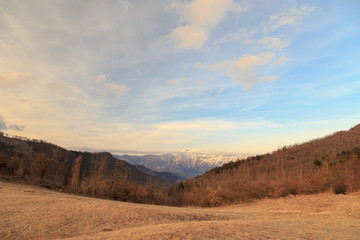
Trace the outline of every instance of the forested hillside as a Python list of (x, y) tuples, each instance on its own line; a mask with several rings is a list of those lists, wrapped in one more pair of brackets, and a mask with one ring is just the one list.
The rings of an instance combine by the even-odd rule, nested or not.
[(136, 167), (124, 161), (116, 159), (109, 153), (91, 153), (66, 150), (53, 144), (17, 137), (11, 138), (0, 135), (0, 176), (4, 179), (29, 183), (85, 195), (125, 201), (182, 206), (214, 206), (232, 204), (266, 198), (276, 198), (300, 194), (311, 194), (325, 192), (333, 192), (337, 194), (343, 194), (360, 190), (360, 124), (348, 131), (337, 132), (329, 136), (304, 143), (281, 148), (271, 153), (249, 157), (245, 159), (227, 163), (220, 167), (215, 168), (198, 177), (179, 183), (140, 170)]
[(42, 141), (18, 137), (9, 138), (1, 134), (0, 139), (0, 176), (5, 179), (44, 186), (48, 188), (77, 193), (85, 195), (127, 201), (150, 203), (157, 203), (158, 199), (162, 199), (161, 195), (155, 195), (162, 189), (175, 183), (175, 181), (146, 173), (125, 161), (114, 158), (110, 153), (94, 153), (73, 151), (69, 151), (53, 144)]
[(258, 199), (283, 197), (292, 194), (310, 194), (331, 191), (335, 193), (344, 193), (360, 190), (360, 124), (348, 131), (337, 132), (329, 136), (301, 144), (281, 148), (271, 153), (250, 157), (245, 160), (240, 160), (225, 164), (221, 167), (215, 168), (200, 176), (180, 184), (173, 194), (177, 196), (177, 204), (190, 205), (212, 206), (242, 202)]

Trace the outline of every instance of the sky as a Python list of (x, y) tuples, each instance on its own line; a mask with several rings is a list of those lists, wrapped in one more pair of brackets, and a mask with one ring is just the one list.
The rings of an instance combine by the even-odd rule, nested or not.
[(185, 1), (163, 0), (85, 0), (0, 0), (0, 131), (13, 135), (46, 140), (66, 148), (76, 149), (127, 150), (159, 152), (178, 151), (265, 153), (286, 145), (294, 144), (325, 136), (339, 130), (346, 130), (360, 123), (360, 0), (331, 1), (255, 0), (242, 1), (232, 0), (189, 0)]

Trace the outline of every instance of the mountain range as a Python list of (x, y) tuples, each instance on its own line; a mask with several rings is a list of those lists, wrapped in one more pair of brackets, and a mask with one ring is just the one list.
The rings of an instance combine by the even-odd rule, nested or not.
[(221, 166), (226, 163), (239, 160), (244, 158), (244, 155), (236, 154), (220, 154), (198, 153), (171, 153), (167, 154), (157, 154), (135, 155), (124, 154), (122, 155), (117, 154), (113, 154), (113, 156), (119, 159), (125, 160), (134, 165), (140, 165), (153, 171), (164, 174), (164, 176), (167, 174), (169, 178), (176, 180), (183, 180), (191, 178), (200, 175), (213, 168)]
[[(316, 139), (303, 143), (282, 147), (270, 153), (243, 158), (233, 155), (220, 155), (185, 153), (136, 156), (126, 155), (119, 155), (115, 157), (107, 152), (92, 153), (67, 150), (56, 145), (41, 140), (29, 139), (22, 137), (9, 137), (0, 132), (0, 179), (38, 185), (56, 190), (60, 190), (88, 196), (141, 203), (160, 204), (179, 206), (214, 206), (245, 202), (266, 198), (276, 198), (300, 194), (313, 194), (332, 191), (337, 194), (344, 194), (360, 190), (360, 124), (346, 131), (340, 131), (325, 137)], [(174, 172), (182, 177), (175, 176)], [(178, 180), (190, 178), (182, 181)]]
[(43, 186), (48, 188), (62, 190), (85, 195), (129, 201), (138, 202), (147, 199), (146, 202), (151, 203), (153, 196), (154, 189), (163, 189), (173, 185), (176, 181), (170, 179), (148, 169), (135, 166), (126, 161), (115, 158), (108, 152), (91, 153), (67, 150), (56, 145), (46, 142), (42, 140), (30, 139), (23, 137), (8, 137), (0, 132), (0, 178), (4, 180), (15, 181), (33, 184)]

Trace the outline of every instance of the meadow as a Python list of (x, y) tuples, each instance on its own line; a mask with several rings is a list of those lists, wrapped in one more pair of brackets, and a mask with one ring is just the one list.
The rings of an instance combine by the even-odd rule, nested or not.
[(299, 195), (276, 199), (267, 199), (234, 205), (209, 208), (193, 207), (175, 207), (147, 205), (92, 198), (59, 192), (38, 187), (0, 181), (0, 239), (359, 239), (360, 233), (360, 193), (341, 194), (325, 193), (313, 195)]

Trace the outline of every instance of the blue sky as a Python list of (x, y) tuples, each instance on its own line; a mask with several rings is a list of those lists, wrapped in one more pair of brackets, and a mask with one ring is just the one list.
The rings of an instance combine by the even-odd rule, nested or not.
[(12, 1), (0, 0), (0, 130), (9, 134), (44, 139), (67, 148), (83, 148), (149, 151), (180, 151), (184, 149), (219, 152), (264, 153), (285, 145), (299, 143), (352, 127), (360, 122), (360, 2), (355, 0), (335, 1), (255, 1), (217, 0), (174, 1), (170, 0), (134, 1), (48, 1), (36, 0)]

